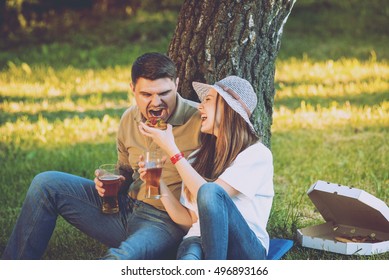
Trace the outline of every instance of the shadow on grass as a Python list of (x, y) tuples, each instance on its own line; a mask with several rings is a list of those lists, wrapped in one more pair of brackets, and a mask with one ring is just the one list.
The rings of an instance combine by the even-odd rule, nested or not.
[(2, 157), (4, 157), (6, 164), (0, 170), (0, 190), (2, 194), (0, 197), (0, 216), (7, 215), (8, 211), (16, 208), (21, 207), (26, 192), (34, 176), (42, 172), (50, 170), (55, 170), (73, 174), (86, 178), (93, 179), (95, 169), (101, 164), (109, 162), (116, 163), (117, 157), (115, 135), (104, 140), (86, 142), (82, 143), (64, 144), (48, 147), (36, 146), (27, 148), (22, 145), (14, 144), (9, 145), (2, 150)]
[[(119, 105), (115, 108), (106, 108), (103, 110), (87, 110), (83, 111), (65, 110), (59, 110), (51, 112), (43, 110), (33, 113), (20, 112), (14, 113), (3, 112), (0, 118), (0, 125), (9, 122), (15, 122), (19, 119), (25, 118), (30, 122), (36, 122), (41, 118), (47, 119), (49, 122), (60, 121), (67, 119), (78, 118), (82, 119), (87, 118), (101, 118), (107, 115), (117, 118), (120, 118), (124, 111), (130, 106), (130, 102), (128, 101), (128, 106)], [(128, 93), (126, 92), (111, 92), (109, 93), (96, 93), (73, 95), (69, 97), (41, 97), (37, 98), (27, 97), (18, 97), (6, 96), (0, 97), (0, 102), (8, 101), (9, 102), (19, 102), (24, 104), (39, 103), (46, 101), (50, 103), (71, 101), (76, 104), (84, 100), (86, 104), (90, 104), (90, 99), (97, 98), (93, 102), (100, 105), (106, 102), (114, 103), (119, 101), (128, 100)]]
[(87, 101), (94, 98), (101, 98), (101, 101), (128, 100), (128, 92), (103, 92), (100, 91), (96, 92), (90, 92), (85, 94), (77, 93), (73, 93), (69, 95), (63, 96), (50, 96), (44, 97), (22, 96), (18, 96), (6, 95), (2, 94), (0, 97), (0, 101), (1, 103), (6, 101), (9, 102), (38, 103), (42, 103), (40, 102), (48, 101), (52, 103), (59, 102), (67, 101), (71, 101), (75, 103), (78, 101), (83, 100)]
[[(39, 173), (50, 170), (55, 170), (69, 173), (94, 180), (94, 170), (101, 164), (107, 162), (116, 162), (116, 155), (115, 140), (113, 137), (111, 142), (96, 142), (71, 144), (58, 146), (50, 148), (44, 147), (35, 147), (26, 149), (14, 146), (2, 151), (6, 159), (4, 167), (0, 169), (0, 190), (2, 194), (0, 198), (0, 255), (1, 255), (18, 216), (28, 188), (33, 178)], [(106, 249), (104, 245), (88, 237), (66, 222), (61, 218), (59, 218), (54, 234), (44, 258), (47, 259), (96, 259), (102, 256)]]
[(100, 15), (96, 17), (91, 14), (85, 16), (75, 15), (70, 25), (68, 17), (65, 21), (60, 17), (53, 18), (51, 22), (47, 22), (44, 28), (37, 28), (30, 31), (24, 31), (16, 32), (12, 38), (8, 38), (0, 43), (0, 70), (7, 69), (7, 62), (11, 61), (18, 65), (25, 61), (28, 65), (43, 64), (48, 65), (57, 70), (71, 66), (81, 69), (101, 69), (120, 65), (125, 66), (133, 62), (139, 54), (148, 51), (158, 51), (165, 52), (175, 28), (177, 12), (172, 11), (151, 14), (143, 14), (133, 17), (117, 17), (110, 15)]
[(326, 108), (331, 106), (331, 103), (336, 102), (340, 104), (344, 104), (348, 102), (354, 106), (363, 107), (367, 106), (372, 107), (379, 105), (383, 102), (388, 100), (389, 95), (389, 91), (383, 91), (372, 94), (366, 93), (361, 93), (357, 95), (336, 96), (324, 97), (318, 96), (300, 97), (296, 96), (290, 97), (281, 97), (274, 102), (274, 108), (286, 107), (291, 110), (294, 110), (301, 107), (301, 103), (304, 102), (313, 106), (319, 105), (322, 107)]
[(104, 256), (108, 248), (105, 245), (83, 233), (60, 217), (57, 222), (57, 225), (43, 257), (44, 260), (95, 260)]
[(120, 118), (127, 107), (125, 108), (119, 108), (99, 110), (87, 110), (82, 112), (78, 112), (66, 110), (62, 110), (54, 112), (45, 112), (43, 111), (38, 114), (28, 113), (14, 113), (10, 114), (6, 113), (3, 113), (0, 120), (0, 125), (1, 125), (7, 122), (15, 122), (19, 119), (25, 119), (32, 123), (37, 122), (41, 118), (47, 119), (49, 122), (62, 121), (66, 119), (72, 119), (76, 118), (80, 119), (91, 118), (96, 118), (101, 119), (107, 115), (113, 118)]

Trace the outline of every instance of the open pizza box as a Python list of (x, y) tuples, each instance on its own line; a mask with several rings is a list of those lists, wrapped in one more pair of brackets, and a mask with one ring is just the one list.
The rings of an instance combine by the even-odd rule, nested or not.
[(383, 253), (389, 251), (389, 209), (385, 202), (362, 190), (341, 185), (322, 181), (318, 181), (306, 192), (326, 222), (322, 224), (308, 227), (297, 230), (298, 240), (305, 247), (333, 252), (348, 255), (369, 255)]

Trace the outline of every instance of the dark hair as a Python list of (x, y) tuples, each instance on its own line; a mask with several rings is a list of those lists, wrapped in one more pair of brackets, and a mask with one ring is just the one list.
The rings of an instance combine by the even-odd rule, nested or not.
[(151, 80), (155, 80), (161, 78), (171, 78), (174, 82), (177, 76), (176, 71), (176, 67), (173, 61), (167, 56), (160, 53), (152, 52), (150, 53), (146, 53), (136, 59), (137, 60), (133, 63), (131, 76), (133, 84), (135, 84), (139, 78), (143, 78)]

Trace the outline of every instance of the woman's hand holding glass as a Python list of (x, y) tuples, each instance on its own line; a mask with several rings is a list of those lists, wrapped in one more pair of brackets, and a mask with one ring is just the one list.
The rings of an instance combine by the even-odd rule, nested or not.
[[(138, 172), (142, 181), (146, 183), (146, 191), (145, 198), (151, 198), (158, 199), (162, 197), (168, 190), (166, 185), (160, 177), (161, 173), (160, 171), (159, 174), (152, 173), (148, 176), (148, 172), (153, 172), (153, 170), (158, 168), (149, 167), (152, 165), (155, 165), (155, 162), (148, 162), (145, 160), (143, 155), (139, 156), (138, 168), (139, 166)], [(162, 157), (159, 164), (159, 169), (161, 169), (163, 165), (166, 160), (166, 157)], [(150, 158), (149, 160), (155, 160)]]

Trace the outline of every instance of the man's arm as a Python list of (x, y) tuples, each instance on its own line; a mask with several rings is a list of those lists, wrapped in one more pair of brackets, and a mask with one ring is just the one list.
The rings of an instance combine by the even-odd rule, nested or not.
[(127, 164), (123, 164), (119, 163), (119, 167), (120, 175), (122, 175), (125, 179), (122, 183), (119, 193), (128, 193), (129, 188), (133, 180), (132, 176), (134, 172), (132, 168)]

